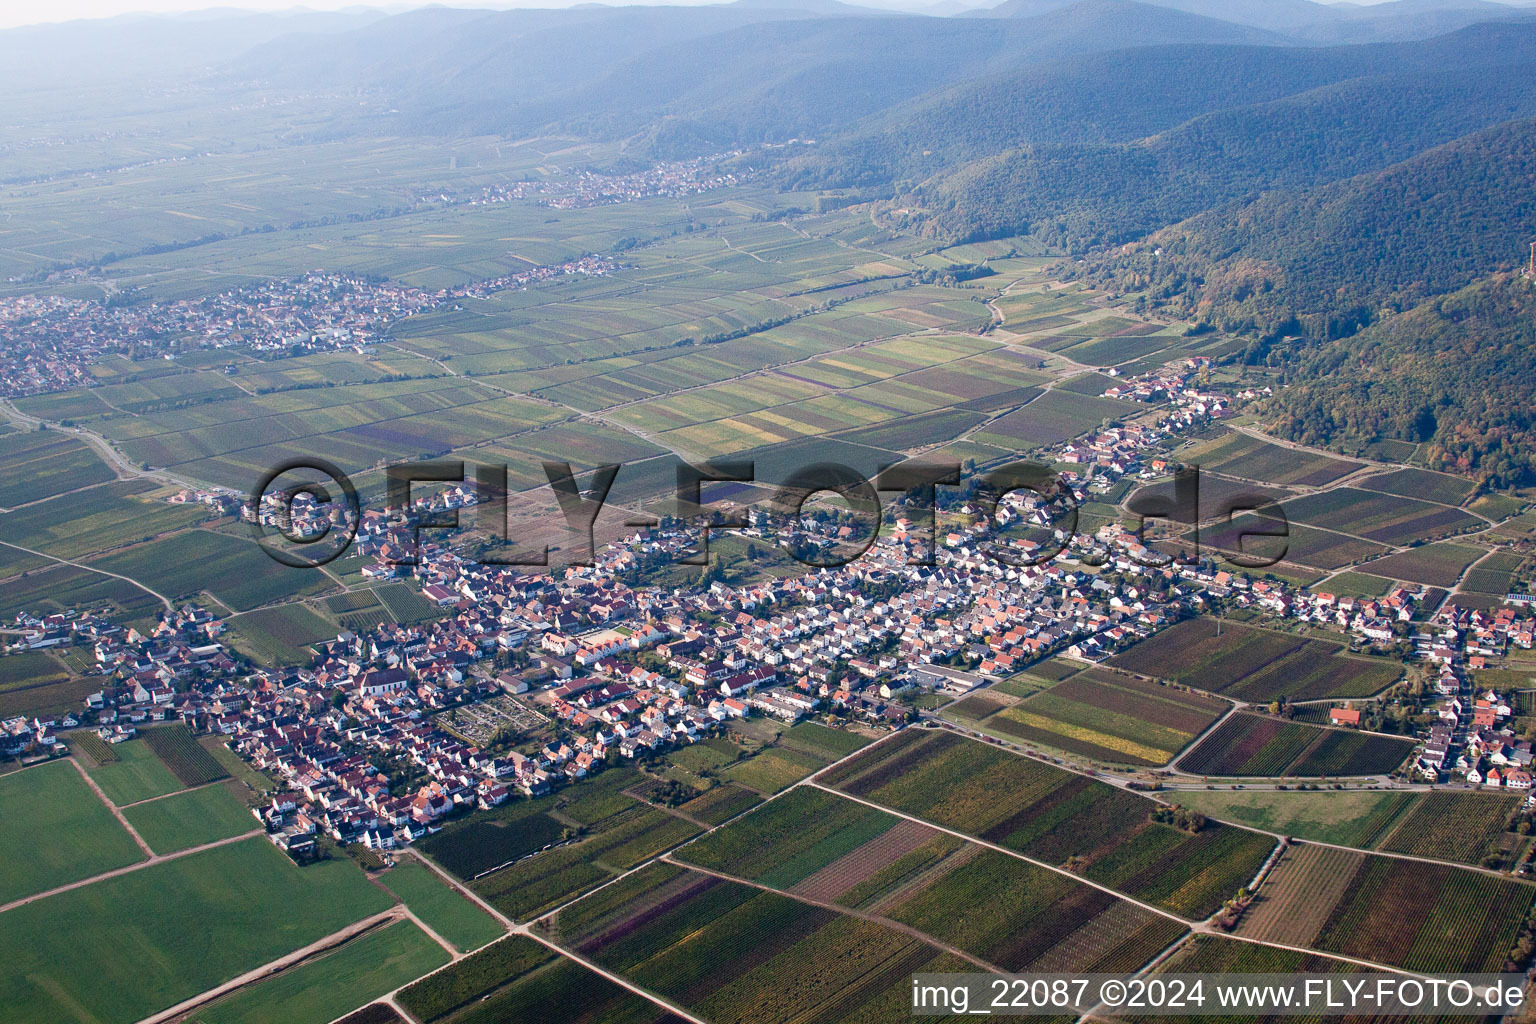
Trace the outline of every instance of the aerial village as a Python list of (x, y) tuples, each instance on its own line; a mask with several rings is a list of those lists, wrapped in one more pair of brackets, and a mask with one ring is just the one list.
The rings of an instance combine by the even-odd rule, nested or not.
[[(55, 719), (20, 718), (0, 723), (0, 755), (43, 756), (64, 751), (59, 731), (92, 725), (107, 742), (129, 738), (142, 724), (176, 720), (228, 739), (234, 751), (283, 787), (256, 811), (274, 842), (299, 859), (313, 853), (317, 836), (387, 850), (412, 842), (454, 816), (579, 783), (614, 759), (634, 759), (697, 741), (737, 717), (829, 715), (875, 729), (900, 729), (920, 716), (913, 694), (959, 695), (1055, 654), (1094, 663), (1189, 615), (1221, 608), (1250, 610), (1276, 621), (1325, 625), (1426, 666), (1433, 677), (1435, 719), (1410, 765), (1416, 779), (1529, 789), (1532, 744), (1511, 732), (1512, 700), (1471, 686), (1468, 670), (1495, 664), (1510, 647), (1531, 648), (1536, 624), (1510, 608), (1487, 613), (1450, 606), (1426, 620), (1419, 614), (1425, 591), (1399, 587), (1379, 599), (1340, 596), (1222, 569), (1213, 559), (1166, 559), (1116, 522), (1085, 536), (1062, 534), (1047, 499), (1009, 494), (993, 510), (972, 495), (943, 509), (949, 526), (930, 536), (924, 514), (888, 511), (889, 529), (859, 558), (842, 566), (736, 585), (717, 579), (671, 588), (628, 584), (638, 566), (667, 563), (696, 545), (698, 528), (676, 521), (632, 532), (598, 551), (593, 564), (538, 574), (466, 560), (429, 532), (421, 534), (414, 566), (400, 564), (412, 545), (412, 521), (478, 501), (473, 486), (454, 485), (417, 497), (410, 508), (363, 511), (354, 543), (366, 579), (407, 576), (444, 617), (418, 625), (383, 624), (365, 633), (340, 632), (305, 665), (258, 668), (225, 645), (221, 620), (203, 607), (185, 604), (145, 634), (90, 612), (17, 617), (15, 648), (88, 647), (103, 678), (78, 711)], [(1157, 442), (1225, 415), (1230, 399), (1189, 384), (1198, 365), (1190, 360), (1110, 389), (1165, 399), (1168, 409), (1154, 425), (1111, 427), (1052, 452), (1074, 502), (1089, 500), (1122, 479), (1152, 480), (1169, 472)], [(252, 508), (228, 492), (199, 489), (171, 498), (303, 532), (340, 513), (306, 501)], [(786, 521), (754, 508), (743, 535), (761, 543), (842, 540), (850, 528), (834, 520)], [(1342, 705), (1330, 712), (1335, 725), (1362, 726), (1360, 708)], [(380, 765), (411, 765), (412, 785), (395, 785)], [(530, 733), (553, 738), (541, 745), (517, 744)], [(1042, 539), (1060, 553), (1043, 560)]]

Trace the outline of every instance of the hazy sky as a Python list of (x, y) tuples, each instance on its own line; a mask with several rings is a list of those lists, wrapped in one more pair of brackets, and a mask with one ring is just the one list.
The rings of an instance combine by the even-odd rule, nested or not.
[[(131, 13), (167, 13), (207, 9), (211, 6), (268, 11), (296, 9), (293, 0), (245, 0), (223, 5), (210, 4), (207, 0), (46, 0), (0, 0), (0, 28), (86, 18), (102, 18)], [(570, 6), (582, 0), (444, 0), (442, 6), (465, 7), (559, 7)], [(360, 3), (356, 0), (311, 0), (303, 6), (313, 9), (335, 10), (351, 7), (374, 7), (387, 10), (401, 10), (427, 5), (419, 2), (400, 2)], [(716, 0), (648, 0), (648, 2), (685, 3), (716, 2)], [(967, 0), (977, 6), (992, 6), (1001, 0)], [(880, 0), (863, 0), (869, 6), (887, 6)], [(1361, 3), (1378, 3), (1384, 0), (1354, 0)], [(888, 6), (913, 6), (897, 1)], [(625, 0), (603, 0), (609, 3), (621, 3)]]

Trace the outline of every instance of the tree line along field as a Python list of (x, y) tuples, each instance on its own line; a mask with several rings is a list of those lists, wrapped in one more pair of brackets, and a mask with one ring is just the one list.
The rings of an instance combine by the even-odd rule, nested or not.
[(1152, 766), (1164, 764), (1230, 707), (1226, 701), (1097, 667), (1071, 677), (983, 719), (984, 728), (1009, 736), (1106, 761)]
[(874, 1024), (907, 1012), (913, 972), (966, 970), (974, 965), (913, 936), (877, 922), (852, 917), (775, 893), (660, 862), (562, 909), (548, 924), (559, 932), (561, 944), (705, 1019), (765, 1024), (814, 1019)]
[(673, 857), (679, 861), (748, 880), (806, 898), (860, 907), (911, 927), (1006, 971), (1020, 971), (1043, 962), (1059, 970), (1134, 970), (1186, 930), (1181, 922), (1153, 913), (1063, 875), (811, 787), (800, 787), (721, 829), (681, 848)]
[(1507, 839), (1519, 838), (1507, 830), (1522, 798), (1497, 792), (1273, 791), (1246, 790), (1242, 791), (1193, 791), (1180, 794), (1181, 802), (1212, 817), (1305, 840), (1369, 850), (1375, 849), (1477, 866), (1488, 855), (1501, 852)]
[(993, 843), (1051, 865), (1066, 866), (1090, 880), (1190, 919), (1205, 917), (1248, 881), (1275, 845), (1268, 836), (1212, 822), (1195, 834), (1151, 820), (1158, 803), (1083, 776), (939, 729), (908, 730), (833, 768), (818, 780), (844, 792)]
[(1381, 775), (1396, 770), (1410, 754), (1415, 742), (1407, 738), (1391, 737), (1304, 724), (1269, 716), (1240, 712), (1227, 719), (1179, 761), (1180, 770), (1197, 775), (1237, 777), (1312, 777)]
[(1258, 898), (1239, 927), (1239, 934), (1341, 954), (1411, 971), (1453, 973), (1503, 970), (1536, 891), (1530, 884), (1452, 866), (1298, 843), (1286, 852), (1259, 889)]
[(389, 895), (371, 885), (351, 861), (331, 860), (300, 868), (263, 838), (254, 838), (159, 863), (6, 911), (6, 926), (0, 932), (0, 999), (9, 1022), (47, 1024), (84, 1015), (103, 1020), (138, 1020), (391, 906)]
[(1111, 666), (1136, 674), (1166, 678), (1180, 684), (1250, 702), (1268, 702), (1278, 698), (1298, 700), (1372, 695), (1386, 688), (1401, 675), (1401, 667), (1389, 661), (1348, 656), (1343, 644), (1200, 617), (1183, 621), (1146, 639), (1108, 661)]

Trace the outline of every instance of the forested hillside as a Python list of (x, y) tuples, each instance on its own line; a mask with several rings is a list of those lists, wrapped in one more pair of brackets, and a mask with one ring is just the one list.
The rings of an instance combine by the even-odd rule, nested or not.
[(1435, 73), (1412, 72), (1352, 79), (1269, 102), (1215, 111), (1143, 140), (1118, 144), (1034, 144), (971, 162), (918, 184), (900, 205), (916, 210), (911, 222), (935, 237), (980, 238), (1029, 233), (1070, 251), (1134, 241), (1158, 229), (1234, 201), (1254, 198), (1269, 191), (1306, 189), (1385, 168), (1452, 140), (1512, 119), (1536, 116), (1536, 79), (1522, 72), (1533, 56), (1529, 40), (1518, 47), (1520, 63), (1488, 64)]
[(1312, 344), (1296, 356), (1294, 375), (1301, 382), (1281, 391), (1260, 411), (1272, 429), (1297, 441), (1357, 452), (1377, 436), (1423, 444), (1429, 465), (1469, 474), (1493, 486), (1516, 486), (1536, 483), (1536, 369), (1529, 355), (1536, 347), (1536, 285), (1520, 274), (1502, 274), (1400, 314), (1389, 316), (1347, 339)]
[(1403, 310), (1429, 297), (1453, 291), (1499, 267), (1520, 262), (1536, 232), (1536, 121), (1522, 120), (1474, 134), (1379, 172), (1299, 193), (1277, 193), (1239, 207), (1208, 212), (1158, 234), (1130, 250), (1114, 253), (1077, 271), (1081, 276), (1117, 291), (1144, 291), (1151, 303), (1237, 331), (1251, 331), (1267, 339), (1294, 332), (1316, 339), (1341, 338), (1384, 311)]

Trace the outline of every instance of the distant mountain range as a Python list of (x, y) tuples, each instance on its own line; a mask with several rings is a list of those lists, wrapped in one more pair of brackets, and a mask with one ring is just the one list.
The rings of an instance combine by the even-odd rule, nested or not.
[[(1369, 353), (1390, 352), (1397, 336), (1384, 324), (1430, 323), (1441, 297), (1475, 285), (1521, 258), (1536, 226), (1536, 10), (1484, 0), (1403, 0), (1367, 6), (1298, 0), (1009, 0), (993, 8), (936, 18), (917, 0), (907, 14), (828, 0), (741, 0), (711, 7), (605, 7), (504, 11), (428, 8), (390, 16), (374, 12), (121, 19), (0, 32), (0, 82), (16, 96), (96, 82), (129, 94), (149, 82), (237, 97), (255, 91), (337, 99), (333, 115), (303, 129), (326, 138), (560, 134), (615, 142), (632, 159), (684, 157), (797, 139), (801, 144), (750, 157), (783, 188), (838, 192), (840, 201), (870, 201), (890, 224), (946, 242), (1029, 234), (1076, 257), (1062, 272), (1253, 338), (1246, 359), (1279, 363), (1321, 403), (1335, 397), (1319, 374), (1350, 380), (1327, 348), (1343, 339), (1371, 338)], [(1432, 437), (1458, 414), (1476, 417), (1470, 380), (1439, 414), (1398, 400), (1390, 417), (1353, 417)], [(1498, 444), (1440, 439), (1442, 449), (1487, 466)], [(1370, 383), (1359, 380), (1352, 407), (1369, 407)], [(1416, 352), (1421, 370), (1440, 356)]]

